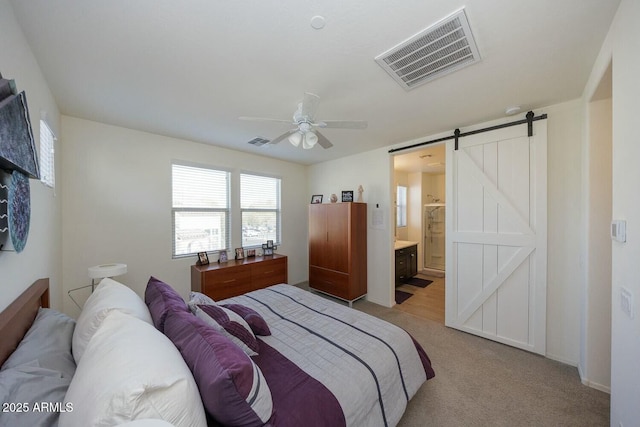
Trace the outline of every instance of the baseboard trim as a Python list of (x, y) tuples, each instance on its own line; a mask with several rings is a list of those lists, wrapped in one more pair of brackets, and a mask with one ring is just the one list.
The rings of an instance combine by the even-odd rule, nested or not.
[(610, 386), (606, 386), (584, 379), (581, 380), (581, 381), (583, 385), (587, 386), (594, 389), (601, 391), (610, 395), (611, 394), (611, 390)]
[(578, 364), (577, 369), (578, 367), (578, 371), (580, 378), (582, 384), (591, 388), (601, 391), (610, 395), (611, 394), (611, 390), (610, 386), (606, 386), (595, 382), (593, 382), (587, 379), (584, 374), (582, 368), (580, 364)]

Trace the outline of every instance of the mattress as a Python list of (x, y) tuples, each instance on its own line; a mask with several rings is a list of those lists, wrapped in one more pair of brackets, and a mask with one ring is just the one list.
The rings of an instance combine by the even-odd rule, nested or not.
[(271, 330), (271, 336), (259, 336), (260, 352), (252, 358), (260, 368), (271, 390), (275, 408), (270, 424), (277, 426), (394, 426), (399, 422), (408, 402), (426, 380), (434, 376), (429, 359), (423, 348), (403, 329), (380, 319), (336, 303), (312, 293), (290, 285), (280, 284), (221, 301), (218, 304), (235, 303), (250, 307), (262, 315)]

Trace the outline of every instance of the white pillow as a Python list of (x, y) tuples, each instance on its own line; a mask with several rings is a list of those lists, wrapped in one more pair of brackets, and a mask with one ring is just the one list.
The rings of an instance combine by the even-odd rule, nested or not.
[(87, 300), (77, 321), (72, 340), (72, 353), (77, 365), (80, 361), (89, 341), (99, 327), (106, 316), (112, 310), (118, 310), (131, 315), (152, 324), (152, 320), (149, 311), (144, 302), (135, 292), (126, 286), (109, 278), (104, 278)]
[(73, 402), (73, 411), (60, 414), (59, 427), (92, 426), (112, 426), (138, 419), (153, 418), (163, 419), (177, 427), (189, 427), (206, 426), (205, 413), (197, 386), (189, 369), (173, 343), (152, 325), (126, 314), (114, 310), (107, 315), (89, 343), (68, 389), (64, 402)]

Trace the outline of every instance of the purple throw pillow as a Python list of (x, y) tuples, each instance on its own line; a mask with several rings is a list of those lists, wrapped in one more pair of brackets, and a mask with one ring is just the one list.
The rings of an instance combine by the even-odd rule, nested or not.
[(195, 316), (201, 319), (208, 325), (225, 335), (248, 355), (253, 356), (258, 354), (259, 346), (257, 339), (249, 326), (244, 319), (234, 312), (228, 309), (218, 305), (190, 304), (190, 308)]
[(154, 325), (159, 331), (164, 332), (164, 327), (165, 319), (169, 311), (178, 310), (176, 311), (190, 312), (185, 302), (182, 298), (171, 286), (152, 276), (149, 280), (145, 292), (145, 302), (151, 315)]
[(261, 371), (247, 355), (224, 335), (207, 325), (204, 321), (188, 313), (172, 311), (168, 313), (165, 323), (165, 334), (177, 347), (191, 371), (198, 386), (205, 408), (210, 415), (223, 425), (236, 426), (262, 426), (269, 420), (273, 412), (273, 406), (271, 392)]
[(231, 310), (242, 317), (247, 323), (250, 327), (254, 334), (263, 336), (267, 336), (271, 335), (270, 330), (266, 322), (262, 316), (253, 309), (243, 305), (239, 304), (224, 304), (220, 305)]

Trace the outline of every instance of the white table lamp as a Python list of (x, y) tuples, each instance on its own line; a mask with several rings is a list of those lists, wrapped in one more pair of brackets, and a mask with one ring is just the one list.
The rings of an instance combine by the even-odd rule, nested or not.
[(109, 278), (119, 276), (127, 273), (127, 264), (119, 263), (113, 263), (109, 264), (104, 264), (93, 266), (88, 268), (88, 275), (91, 280), (91, 284), (72, 289), (67, 292), (72, 301), (81, 309), (83, 309), (72, 296), (72, 292), (89, 287), (91, 287), (91, 292), (95, 291), (96, 279)]
[(88, 268), (88, 274), (92, 281), (92, 285), (94, 285), (96, 279), (109, 278), (119, 276), (127, 273), (127, 265), (120, 263), (114, 263), (110, 264), (103, 264), (91, 267)]

